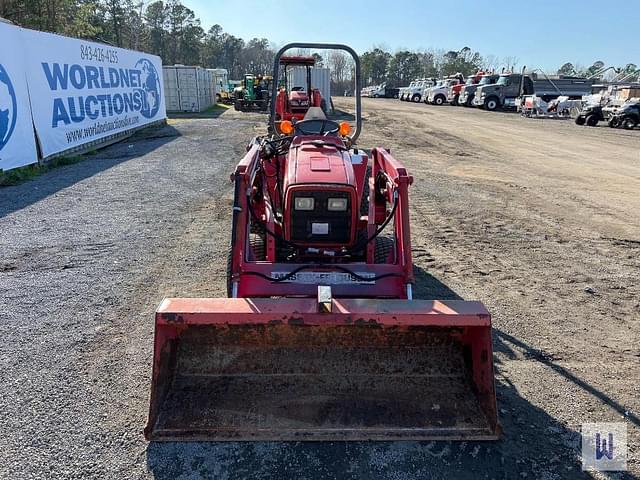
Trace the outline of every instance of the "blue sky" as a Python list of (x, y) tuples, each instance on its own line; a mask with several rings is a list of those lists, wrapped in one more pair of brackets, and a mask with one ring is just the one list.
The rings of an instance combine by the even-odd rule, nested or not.
[(441, 1), (431, 0), (395, 2), (316, 0), (297, 1), (213, 0), (183, 0), (184, 4), (196, 12), (205, 30), (217, 22), (227, 32), (245, 39), (264, 36), (279, 45), (293, 41), (318, 41), (347, 43), (361, 53), (375, 45), (382, 45), (392, 51), (402, 48), (413, 49), (440, 48), (450, 50), (468, 46), (484, 55), (516, 56), (520, 65), (554, 70), (567, 61), (589, 66), (596, 60), (602, 60), (608, 65), (640, 64), (640, 50), (635, 47), (640, 26), (640, 5), (633, 1), (605, 0), (533, 0), (529, 2), (514, 0), (469, 0)]

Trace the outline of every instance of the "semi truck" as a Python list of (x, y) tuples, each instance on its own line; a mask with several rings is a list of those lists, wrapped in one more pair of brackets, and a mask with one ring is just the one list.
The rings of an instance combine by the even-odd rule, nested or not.
[(465, 85), (461, 87), (460, 94), (458, 100), (458, 104), (467, 107), (473, 106), (473, 102), (477, 89), (482, 86), (495, 84), (499, 78), (499, 74), (486, 74), (482, 76), (477, 84)]
[(413, 82), (402, 92), (404, 95), (401, 94), (401, 100), (416, 102), (420, 102), (424, 96), (424, 89), (435, 85), (435, 81), (431, 79), (423, 79), (421, 80), (417, 80)]
[(590, 93), (594, 80), (589, 78), (561, 75), (549, 75), (535, 72), (525, 73), (524, 67), (522, 73), (501, 73), (498, 80), (494, 85), (483, 85), (477, 89), (473, 102), (475, 106), (491, 111), (503, 108), (517, 108), (517, 99), (524, 96), (535, 95), (548, 102), (561, 96), (566, 96), (570, 99), (579, 99), (583, 96)]
[(468, 85), (474, 85), (478, 84), (485, 72), (479, 71), (474, 75), (469, 75), (464, 83), (459, 83), (450, 87), (447, 97), (447, 102), (454, 106), (458, 106), (460, 103), (460, 96), (462, 89)]
[(443, 79), (442, 82), (431, 88), (425, 91), (424, 99), (425, 103), (428, 103), (436, 105), (442, 105), (446, 103), (450, 88), (456, 85), (463, 83), (463, 79), (462, 75), (459, 75)]
[(399, 88), (388, 87), (385, 82), (381, 84), (376, 86), (368, 87), (366, 91), (366, 96), (374, 98), (398, 98), (399, 94)]

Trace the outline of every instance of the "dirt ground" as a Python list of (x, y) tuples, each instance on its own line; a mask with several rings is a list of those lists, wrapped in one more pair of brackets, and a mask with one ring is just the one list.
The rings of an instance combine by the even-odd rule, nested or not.
[[(510, 114), (364, 98), (364, 132), (359, 141), (360, 147), (384, 146), (407, 165), (415, 180), (411, 192), (412, 232), (419, 298), (461, 298), (482, 300), (493, 315), (498, 408), (504, 435), (499, 442), (293, 443), (146, 443), (141, 435), (148, 409), (154, 309), (164, 296), (224, 296), (225, 253), (229, 238), (232, 187), (227, 178), (249, 139), (264, 130), (265, 115), (227, 111), (216, 118), (182, 119), (91, 155), (84, 162), (56, 169), (23, 185), (0, 189), (0, 323), (4, 327), (0, 353), (0, 478), (321, 479), (637, 478), (640, 474), (640, 132), (575, 126), (572, 122), (526, 119)], [(579, 432), (582, 422), (626, 422), (629, 435), (628, 473), (596, 474), (581, 472)]]

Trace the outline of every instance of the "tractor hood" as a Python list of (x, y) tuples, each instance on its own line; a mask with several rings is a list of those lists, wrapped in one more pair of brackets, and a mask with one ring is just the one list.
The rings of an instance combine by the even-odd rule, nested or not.
[[(305, 137), (304, 142), (299, 144), (298, 148), (292, 148), (289, 153), (287, 161), (287, 186), (297, 184), (328, 184), (355, 185), (354, 170), (348, 152), (333, 147), (325, 146), (319, 147), (309, 143), (312, 139)], [(332, 142), (328, 138), (318, 136), (317, 140), (321, 142)], [(298, 142), (294, 141), (293, 146)]]

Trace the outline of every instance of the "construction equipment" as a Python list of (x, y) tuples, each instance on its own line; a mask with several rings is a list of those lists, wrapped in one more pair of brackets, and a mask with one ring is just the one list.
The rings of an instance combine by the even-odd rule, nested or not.
[(530, 118), (561, 119), (571, 119), (573, 115), (577, 115), (580, 111), (582, 107), (582, 100), (576, 99), (571, 99), (567, 96), (560, 96), (547, 102), (537, 95), (525, 95), (516, 99), (516, 107), (523, 117)]
[(499, 435), (493, 372), (490, 315), (482, 304), (474, 301), (413, 299), (413, 268), (409, 227), (409, 187), (413, 181), (404, 166), (383, 148), (373, 148), (370, 155), (355, 146), (362, 127), (359, 60), (352, 48), (342, 45), (296, 43), (284, 46), (275, 56), (274, 78), (279, 78), (280, 57), (289, 49), (341, 49), (353, 55), (355, 68), (355, 126), (327, 118), (320, 108), (311, 108), (300, 121), (276, 120), (276, 105), (271, 105), (270, 136), (254, 139), (232, 176), (235, 188), (227, 284), (229, 298), (165, 298), (156, 313), (153, 377), (149, 418), (144, 434), (150, 440), (319, 440), (496, 439)]
[(247, 111), (256, 110), (266, 111), (269, 106), (269, 91), (271, 84), (271, 77), (261, 75), (257, 76), (250, 74), (245, 74), (243, 84), (235, 89), (234, 108), (239, 111)]
[[(277, 121), (282, 120), (302, 120), (310, 107), (322, 107), (326, 112), (326, 101), (323, 105), (323, 100), (320, 91), (312, 85), (311, 70), (315, 63), (315, 58), (312, 56), (283, 56), (279, 60), (283, 70), (283, 74), (281, 86), (276, 92), (275, 97), (275, 117)], [(293, 85), (289, 77), (289, 69), (295, 69), (300, 68), (305, 69), (306, 77), (306, 86)]]

